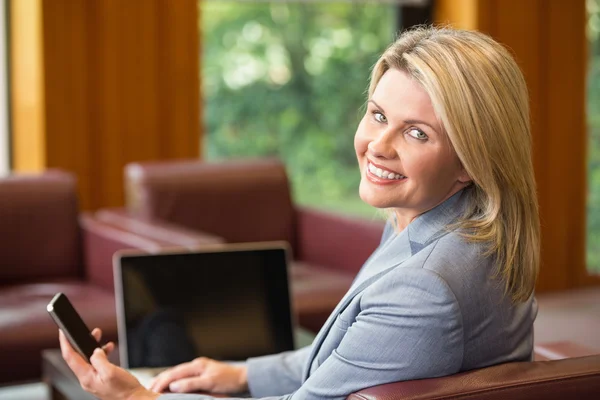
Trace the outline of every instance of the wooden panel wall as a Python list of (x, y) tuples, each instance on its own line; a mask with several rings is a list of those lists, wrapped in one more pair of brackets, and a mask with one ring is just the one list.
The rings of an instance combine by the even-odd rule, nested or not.
[(44, 82), (43, 69), (39, 67), (42, 61), (41, 4), (38, 0), (24, 0), (9, 3), (11, 8), (9, 14), (11, 31), (9, 36), (10, 42), (10, 54), (9, 58), (11, 74), (10, 81), (12, 93), (11, 100), (12, 118), (12, 156), (14, 165), (18, 165), (20, 170), (41, 170), (46, 163), (45, 154), (45, 116)]
[[(436, 0), (436, 23), (449, 23), (458, 28), (476, 29), (491, 35), (510, 49), (524, 72), (530, 92), (534, 161), (539, 197), (542, 228), (542, 262), (537, 291), (566, 289), (600, 281), (587, 276), (585, 261), (586, 198), (586, 155), (587, 133), (585, 113), (586, 43), (585, 31), (586, 21), (585, 0), (562, 1), (558, 0), (446, 0)], [(459, 13), (454, 9), (458, 2), (470, 10)]]
[(20, 0), (11, 2), (11, 27), (13, 84), (12, 88), (14, 169), (18, 171), (35, 171), (56, 167), (74, 171), (79, 176), (80, 198), (84, 209), (122, 205), (124, 200), (122, 177), (123, 165), (132, 161), (200, 157), (200, 107), (198, 10), (196, 0)]

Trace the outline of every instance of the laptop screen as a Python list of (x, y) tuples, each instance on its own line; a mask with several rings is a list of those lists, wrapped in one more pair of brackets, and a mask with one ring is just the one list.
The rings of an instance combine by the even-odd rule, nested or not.
[(250, 357), (293, 350), (294, 344), (287, 275), (286, 251), (284, 247), (254, 248), (247, 246), (225, 245), (216, 250), (188, 253), (175, 253), (146, 255), (118, 254), (115, 258), (115, 286), (116, 290), (121, 364), (128, 368), (172, 366), (202, 356), (220, 360), (244, 360)]

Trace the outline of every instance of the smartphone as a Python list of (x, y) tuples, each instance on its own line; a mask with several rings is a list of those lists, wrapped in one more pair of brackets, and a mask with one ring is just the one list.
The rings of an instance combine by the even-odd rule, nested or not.
[(89, 363), (92, 355), (95, 349), (102, 346), (98, 342), (92, 335), (89, 329), (66, 296), (62, 293), (57, 293), (47, 306), (47, 310), (50, 315), (58, 326), (63, 332), (71, 344), (84, 358)]

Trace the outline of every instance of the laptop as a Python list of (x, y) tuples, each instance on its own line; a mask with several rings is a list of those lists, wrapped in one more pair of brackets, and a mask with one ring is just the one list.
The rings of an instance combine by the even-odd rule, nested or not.
[(120, 359), (122, 366), (129, 369), (150, 368), (158, 370), (203, 356), (219, 360), (235, 361), (294, 349), (294, 325), (288, 282), (288, 246), (284, 241), (238, 244), (220, 244), (193, 251), (167, 251), (151, 254), (130, 250), (116, 252), (114, 259), (114, 272)]

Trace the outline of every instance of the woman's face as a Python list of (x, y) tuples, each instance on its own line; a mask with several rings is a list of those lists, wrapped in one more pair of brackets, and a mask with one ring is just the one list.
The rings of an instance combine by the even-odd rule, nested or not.
[(361, 172), (360, 195), (363, 201), (377, 208), (393, 208), (397, 213), (399, 226), (403, 228), (415, 217), (433, 208), (467, 185), (470, 179), (462, 167), (460, 162), (435, 114), (431, 99), (422, 87), (405, 73), (395, 69), (390, 69), (382, 76), (368, 104), (367, 112), (359, 124), (355, 137), (355, 148)]

